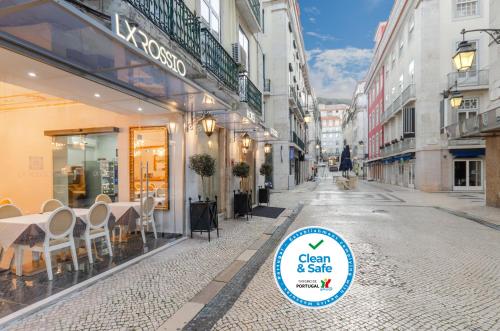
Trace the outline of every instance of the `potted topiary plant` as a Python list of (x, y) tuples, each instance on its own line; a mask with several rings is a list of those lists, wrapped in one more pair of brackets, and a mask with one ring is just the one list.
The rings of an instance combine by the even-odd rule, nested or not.
[(251, 211), (251, 192), (241, 190), (247, 187), (246, 183), (243, 182), (248, 178), (250, 170), (250, 166), (245, 162), (240, 162), (234, 165), (232, 172), (235, 177), (240, 177), (240, 189), (238, 192), (234, 191), (234, 199), (233, 203), (234, 211), (234, 217), (239, 216), (245, 216), (246, 214), (248, 220), (248, 215)]
[(189, 166), (195, 173), (201, 177), (202, 181), (202, 185), (203, 195), (208, 198), (207, 189), (205, 179), (212, 177), (215, 173), (215, 159), (208, 154), (196, 154), (190, 157), (190, 162)]
[(192, 198), (189, 198), (190, 206), (190, 215), (191, 237), (193, 232), (208, 232), (208, 238), (210, 242), (210, 232), (217, 229), (217, 236), (219, 235), (218, 230), (217, 198), (215, 195), (215, 200), (210, 201), (208, 197), (206, 179), (212, 177), (215, 173), (215, 159), (208, 154), (195, 154), (189, 158), (189, 167), (202, 178), (202, 190), (206, 198), (205, 202), (201, 199), (201, 195), (198, 196), (198, 201), (192, 202)]
[(269, 204), (269, 200), (270, 196), (269, 191), (269, 186), (266, 184), (268, 183), (267, 179), (269, 179), (272, 174), (273, 168), (271, 164), (267, 163), (263, 163), (261, 166), (259, 171), (261, 175), (265, 177), (265, 183), (266, 183), (264, 187), (259, 187), (259, 204), (261, 203), (265, 203)]
[(250, 167), (249, 166), (246, 162), (239, 162), (234, 165), (232, 172), (234, 176), (239, 177), (240, 177), (240, 189), (243, 189), (245, 185), (244, 185), (243, 181), (249, 176)]

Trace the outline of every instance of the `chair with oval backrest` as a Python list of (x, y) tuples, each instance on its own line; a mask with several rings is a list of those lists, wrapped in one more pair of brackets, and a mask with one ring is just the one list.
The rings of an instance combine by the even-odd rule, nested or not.
[(44, 254), (48, 277), (49, 281), (53, 279), (52, 265), (51, 260), (51, 252), (58, 250), (69, 248), (71, 252), (74, 269), (78, 271), (78, 264), (75, 244), (73, 236), (73, 231), (76, 221), (76, 217), (72, 209), (63, 206), (55, 210), (51, 213), (45, 226), (45, 238), (43, 243), (38, 243), (32, 247), (21, 245), (16, 245), (15, 249), (16, 261), (16, 275), (22, 276), (22, 258), (24, 249), (30, 249), (36, 252), (40, 252)]
[(108, 195), (104, 194), (100, 194), (96, 197), (95, 202), (97, 202), (112, 203), (112, 200)]
[(41, 209), (41, 213), (51, 212), (63, 206), (63, 203), (60, 201), (56, 199), (49, 199), (42, 204)]
[(93, 263), (93, 258), (92, 254), (91, 241), (100, 237), (104, 237), (107, 245), (110, 256), (113, 256), (111, 243), (108, 225), (109, 218), (111, 213), (109, 206), (105, 202), (99, 201), (94, 204), (90, 209), (86, 220), (87, 224), (86, 229), (81, 239), (84, 239), (85, 241), (88, 257), (91, 264)]
[(0, 201), (0, 206), (5, 205), (13, 205), (13, 203), (12, 199), (8, 198), (1, 198)]
[(22, 213), (19, 208), (18, 208), (14, 205), (10, 204), (0, 205), (0, 219), (10, 218), (13, 217), (22, 216)]
[(153, 231), (155, 239), (157, 239), (157, 235), (154, 217), (155, 201), (154, 197), (149, 196), (145, 200), (144, 198), (142, 213), (141, 217), (139, 219), (139, 224), (142, 237), (144, 243), (146, 243), (145, 232), (145, 227), (147, 228), (148, 225), (151, 224)]

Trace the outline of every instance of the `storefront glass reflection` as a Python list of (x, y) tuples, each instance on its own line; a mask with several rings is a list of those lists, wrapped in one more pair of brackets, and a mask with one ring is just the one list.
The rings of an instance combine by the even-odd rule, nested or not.
[(107, 194), (114, 202), (118, 194), (118, 178), (117, 147), (116, 134), (97, 134), (95, 135), (77, 135), (54, 137), (52, 142), (53, 156), (53, 170), (54, 198), (58, 199), (64, 204), (74, 208), (83, 208), (90, 207), (94, 202), (98, 194)]

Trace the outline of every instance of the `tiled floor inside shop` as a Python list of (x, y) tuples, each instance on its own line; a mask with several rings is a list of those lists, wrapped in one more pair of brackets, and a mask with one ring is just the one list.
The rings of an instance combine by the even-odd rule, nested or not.
[(75, 272), (71, 262), (58, 262), (54, 270), (54, 279), (51, 281), (48, 280), (45, 267), (43, 265), (40, 272), (32, 276), (25, 276), (19, 277), (9, 271), (5, 271), (0, 274), (0, 318), (46, 298), (52, 295), (100, 274), (150, 251), (159, 248), (180, 238), (182, 235), (172, 234), (159, 235), (157, 240), (151, 233), (146, 238), (146, 244), (144, 245), (140, 235), (132, 235), (126, 242), (113, 244), (113, 251), (114, 255), (111, 259), (106, 251), (105, 246), (98, 243), (95, 247), (98, 253), (96, 259), (96, 252), (94, 249), (94, 263), (90, 265), (85, 250), (80, 249), (78, 258), (79, 270)]

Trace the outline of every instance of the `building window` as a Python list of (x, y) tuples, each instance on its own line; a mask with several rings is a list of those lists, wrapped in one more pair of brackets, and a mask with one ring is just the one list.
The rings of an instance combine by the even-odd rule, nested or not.
[(472, 111), (470, 110), (478, 111), (479, 109), (479, 98), (477, 97), (466, 97), (468, 98), (464, 98), (462, 104), (459, 109), (459, 110)]
[(467, 119), (471, 118), (476, 117), (478, 112), (479, 112), (479, 98), (477, 97), (467, 97), (469, 98), (464, 98), (462, 104), (458, 110), (458, 119), (459, 123)]
[(462, 17), (477, 16), (479, 13), (479, 0), (456, 0), (456, 17)]
[(404, 108), (403, 111), (403, 133), (404, 137), (410, 137), (414, 136), (415, 130), (415, 108), (411, 107), (412, 108)]
[(415, 20), (414, 16), (412, 16), (409, 18), (408, 29), (408, 33), (409, 39), (410, 39), (415, 26)]
[(408, 71), (410, 79), (410, 83), (413, 83), (414, 81), (414, 74), (415, 70), (414, 65), (414, 60), (412, 60), (409, 65), (409, 67)]
[(220, 0), (200, 0), (201, 12), (202, 23), (208, 27), (214, 36), (220, 39)]
[(242, 49), (241, 60), (245, 67), (246, 71), (249, 71), (249, 41), (246, 35), (242, 29), (243, 28), (239, 27), (239, 44), (241, 51)]
[(399, 42), (399, 57), (401, 57), (403, 52), (404, 46), (404, 39), (402, 35)]

